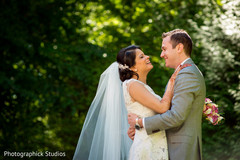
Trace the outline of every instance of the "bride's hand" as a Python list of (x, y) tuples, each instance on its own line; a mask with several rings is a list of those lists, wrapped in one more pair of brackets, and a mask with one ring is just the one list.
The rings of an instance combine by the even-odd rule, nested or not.
[(178, 75), (179, 71), (183, 69), (184, 68), (191, 66), (193, 65), (186, 63), (188, 64), (184, 64), (181, 66), (172, 74), (171, 79), (174, 80), (175, 80), (177, 75)]
[(193, 66), (190, 64), (185, 64), (179, 67), (178, 68), (172, 75), (169, 81), (167, 89), (168, 93), (170, 93), (170, 96), (167, 98), (170, 100), (172, 98), (173, 94), (175, 80), (180, 70), (181, 70), (186, 67)]

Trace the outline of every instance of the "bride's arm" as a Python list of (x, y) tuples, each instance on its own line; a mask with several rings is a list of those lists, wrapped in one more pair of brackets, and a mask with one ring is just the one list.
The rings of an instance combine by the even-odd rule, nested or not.
[[(149, 108), (153, 110), (158, 113), (163, 113), (167, 111), (170, 107), (171, 100), (173, 95), (173, 85), (171, 84), (168, 85), (167, 90), (165, 94), (162, 99), (163, 100), (160, 100), (145, 88), (143, 84), (140, 83), (135, 81), (136, 82), (131, 82), (129, 85), (129, 91), (130, 95), (134, 101), (136, 101)], [(174, 79), (173, 82), (170, 82), (174, 84)]]
[(186, 67), (190, 65), (184, 65), (184, 66), (179, 68), (171, 77), (168, 83), (168, 85), (165, 93), (162, 99), (160, 100), (147, 90), (143, 85), (143, 84), (136, 82), (136, 81), (131, 83), (129, 86), (129, 91), (130, 95), (133, 99), (134, 100), (151, 109), (158, 113), (163, 113), (170, 109), (171, 102), (173, 95), (175, 79), (178, 73), (181, 69)]

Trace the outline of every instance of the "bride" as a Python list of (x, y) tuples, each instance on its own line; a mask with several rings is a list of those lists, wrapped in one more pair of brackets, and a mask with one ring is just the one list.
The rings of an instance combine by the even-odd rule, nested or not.
[(101, 75), (96, 95), (90, 107), (83, 126), (73, 158), (75, 160), (120, 160), (155, 159), (168, 159), (167, 143), (165, 134), (165, 130), (148, 136), (145, 129), (139, 129), (136, 124), (137, 129), (133, 143), (127, 134), (129, 126), (127, 119), (127, 113), (134, 113), (141, 117), (151, 116), (157, 113), (165, 113), (170, 107), (171, 100), (173, 95), (174, 81), (179, 71), (187, 65), (180, 68), (174, 73), (169, 81), (166, 91), (162, 99), (157, 95), (154, 92), (146, 83), (148, 73), (153, 67), (150, 62), (149, 57), (142, 52), (139, 46), (132, 45), (120, 50), (117, 56), (117, 61), (110, 65)]

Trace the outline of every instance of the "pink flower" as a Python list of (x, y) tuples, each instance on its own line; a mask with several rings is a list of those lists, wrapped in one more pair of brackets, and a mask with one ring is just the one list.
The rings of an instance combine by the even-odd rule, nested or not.
[(214, 126), (215, 125), (219, 122), (217, 122), (218, 120), (218, 118), (219, 116), (215, 114), (215, 115), (212, 116)]
[(209, 98), (205, 98), (205, 103), (209, 103), (212, 102)]
[(224, 119), (223, 117), (218, 114), (218, 105), (217, 105), (210, 100), (209, 98), (205, 98), (205, 103), (203, 109), (203, 115), (207, 117), (205, 118), (211, 123), (214, 125), (216, 125), (223, 119)]

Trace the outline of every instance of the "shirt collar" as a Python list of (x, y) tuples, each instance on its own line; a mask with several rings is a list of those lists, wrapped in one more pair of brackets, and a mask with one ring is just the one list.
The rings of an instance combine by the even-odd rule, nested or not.
[(186, 59), (182, 62), (181, 63), (176, 69), (175, 71), (188, 60), (191, 58), (188, 58)]
[(181, 64), (182, 65), (188, 60), (191, 58), (188, 58), (184, 60)]

